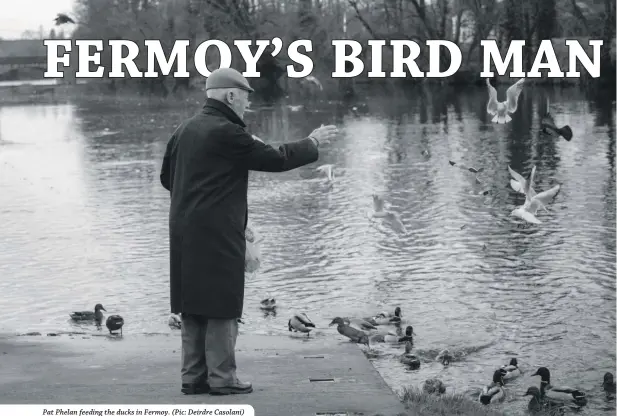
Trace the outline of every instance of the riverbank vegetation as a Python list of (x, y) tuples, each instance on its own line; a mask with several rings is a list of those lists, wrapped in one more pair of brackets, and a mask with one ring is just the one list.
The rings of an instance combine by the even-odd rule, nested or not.
[[(461, 394), (446, 394), (438, 396), (427, 394), (416, 388), (405, 388), (403, 392), (401, 399), (409, 410), (409, 416), (506, 416), (504, 412), (499, 411), (492, 407), (483, 405), (478, 402), (473, 401), (469, 398)], [(547, 411), (534, 414), (537, 416), (554, 416), (555, 412)]]
[[(110, 51), (102, 52), (101, 65), (105, 67), (106, 82), (111, 90), (131, 88), (150, 94), (166, 95), (199, 86), (204, 82), (191, 59), (198, 44), (209, 39), (217, 39), (230, 43), (237, 39), (269, 39), (280, 36), (285, 46), (298, 39), (311, 39), (314, 46), (309, 54), (315, 64), (313, 75), (319, 78), (327, 91), (353, 90), (353, 83), (362, 81), (362, 75), (347, 83), (329, 77), (334, 68), (334, 49), (330, 46), (333, 39), (353, 39), (366, 46), (369, 39), (409, 39), (421, 45), (428, 39), (446, 39), (458, 45), (463, 55), (462, 67), (454, 76), (436, 82), (469, 84), (481, 82), (482, 59), (480, 41), (484, 39), (495, 39), (504, 55), (512, 39), (526, 40), (524, 71), (530, 70), (539, 41), (552, 38), (559, 62), (567, 69), (565, 39), (579, 39), (585, 46), (587, 39), (603, 39), (602, 78), (615, 81), (615, 0), (609, 0), (415, 0), (127, 0), (78, 0), (75, 12), (77, 25), (73, 39), (129, 39), (141, 45), (145, 39), (159, 39), (168, 55), (175, 40), (187, 38), (190, 42), (188, 54), (190, 79), (175, 79), (168, 77), (133, 79), (108, 79)], [(281, 75), (276, 82), (282, 90), (299, 90), (308, 87), (297, 80)], [(382, 58), (384, 71), (391, 71), (391, 50), (385, 47)], [(417, 62), (421, 70), (428, 71), (428, 53), (424, 48)], [(243, 71), (244, 64), (235, 48), (231, 48), (233, 56), (232, 66)], [(370, 50), (367, 46), (361, 56), (365, 64), (365, 75), (371, 68)], [(208, 50), (208, 68), (215, 69), (218, 64), (213, 48)], [(280, 65), (293, 64), (284, 48), (277, 56)], [(140, 68), (147, 68), (147, 57), (145, 51), (135, 60)], [(442, 56), (441, 69), (447, 68), (449, 58), (447, 53)], [(405, 82), (429, 82), (434, 80), (406, 78)], [(260, 80), (250, 80), (258, 86), (271, 89), (272, 85), (260, 85)], [(565, 79), (570, 83), (587, 82), (583, 79)], [(297, 71), (303, 66), (295, 64)]]

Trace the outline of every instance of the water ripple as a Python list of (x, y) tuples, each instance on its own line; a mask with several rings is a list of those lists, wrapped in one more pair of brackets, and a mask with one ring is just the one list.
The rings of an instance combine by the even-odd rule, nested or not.
[[(247, 278), (244, 332), (285, 334), (288, 315), (295, 310), (305, 310), (318, 325), (316, 336), (338, 336), (326, 324), (335, 316), (364, 316), (401, 305), (405, 319), (418, 334), (414, 346), (423, 363), (420, 370), (408, 373), (397, 364), (401, 348), (382, 346), (374, 364), (391, 385), (420, 384), (428, 377), (439, 376), (455, 391), (475, 391), (488, 381), (493, 368), (515, 355), (527, 372), (542, 364), (549, 367), (561, 384), (576, 384), (596, 394), (603, 373), (615, 368), (615, 224), (614, 108), (607, 121), (606, 108), (586, 104), (583, 98), (547, 91), (527, 100), (508, 125), (493, 125), (486, 119), (484, 90), (449, 96), (450, 106), (439, 107), (440, 93), (425, 103), (425, 93), (395, 108), (393, 97), (374, 97), (369, 105), (373, 116), (343, 116), (343, 139), (323, 151), (317, 164), (281, 174), (250, 172), (249, 214), (264, 239), (261, 270)], [(159, 184), (158, 169), (171, 130), (189, 112), (105, 107), (85, 103), (80, 105), (0, 108), (0, 141), (21, 144), (0, 147), (0, 217), (4, 226), (0, 239), (0, 265), (3, 276), (0, 331), (72, 330), (67, 314), (103, 303), (109, 312), (127, 316), (125, 334), (170, 332), (165, 323), (169, 310), (167, 221), (169, 197)], [(509, 213), (525, 199), (510, 189), (507, 165), (526, 173), (536, 164), (538, 191), (562, 183), (562, 192), (541, 216), (543, 225), (521, 230)], [(315, 125), (328, 122), (329, 112), (302, 115), (276, 110), (249, 121), (258, 136), (274, 142), (302, 136)], [(546, 140), (539, 135), (538, 104), (544, 101), (542, 94), (552, 94), (551, 102), (563, 104), (556, 117), (572, 126), (576, 136), (571, 142)], [(375, 191), (383, 194), (409, 231), (404, 237), (367, 217)], [(303, 180), (299, 171), (327, 163), (335, 164), (335, 182), (330, 185), (322, 179)], [(276, 315), (264, 316), (257, 306), (264, 296), (275, 296), (280, 307)], [(445, 346), (460, 357), (446, 370), (433, 358)], [(473, 174), (452, 167), (448, 159), (484, 168), (477, 184)], [(603, 404), (595, 400), (583, 414), (603, 414)], [(516, 397), (515, 414), (524, 414), (524, 400)], [(523, 380), (517, 390), (537, 381)], [(81, 324), (81, 330), (97, 331)]]

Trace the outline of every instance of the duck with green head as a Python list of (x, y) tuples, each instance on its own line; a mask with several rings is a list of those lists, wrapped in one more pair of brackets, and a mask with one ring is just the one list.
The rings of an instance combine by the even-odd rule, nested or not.
[(337, 331), (342, 335), (350, 339), (351, 341), (369, 346), (369, 340), (368, 335), (364, 332), (358, 329), (352, 327), (346, 324), (344, 320), (340, 317), (335, 317), (329, 325), (330, 326), (337, 325)]
[(553, 402), (559, 402), (572, 405), (579, 407), (585, 406), (587, 403), (586, 394), (579, 389), (566, 386), (562, 386), (552, 385), (550, 371), (545, 367), (540, 367), (532, 376), (541, 376), (541, 385), (540, 390), (542, 398), (546, 398)]
[(494, 372), (493, 378), (491, 383), (483, 388), (479, 396), (479, 400), (482, 404), (487, 405), (493, 403), (503, 402), (505, 399), (506, 394), (505, 394), (503, 377), (505, 373), (503, 370), (499, 369)]
[(100, 311), (106, 311), (102, 304), (98, 303), (94, 306), (94, 311), (77, 311), (70, 314), (70, 316), (74, 321), (93, 320), (100, 326), (103, 320), (103, 313)]

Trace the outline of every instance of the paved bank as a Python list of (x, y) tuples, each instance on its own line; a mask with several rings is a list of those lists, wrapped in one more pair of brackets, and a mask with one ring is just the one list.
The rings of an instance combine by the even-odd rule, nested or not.
[(0, 336), (0, 404), (45, 404), (49, 403), (78, 404), (251, 404), (258, 415), (277, 416), (309, 416), (334, 414), (395, 416), (405, 413), (404, 407), (356, 345), (333, 338), (307, 339), (280, 336), (239, 335), (237, 348), (238, 376), (243, 380), (253, 382), (254, 392), (248, 395), (226, 396), (185, 396), (180, 393), (180, 340), (178, 336), (128, 336), (120, 337), (44, 336)]

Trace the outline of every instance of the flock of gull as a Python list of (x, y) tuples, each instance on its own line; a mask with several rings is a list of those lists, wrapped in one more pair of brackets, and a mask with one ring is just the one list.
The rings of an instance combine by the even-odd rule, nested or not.
[[(415, 332), (411, 325), (406, 325), (404, 332), (401, 326), (402, 320), (401, 307), (396, 307), (392, 313), (384, 312), (366, 318), (335, 317), (328, 326), (336, 326), (338, 333), (353, 342), (366, 345), (369, 354), (371, 344), (382, 343), (404, 346), (404, 353), (399, 356), (400, 362), (411, 370), (419, 369), (422, 361), (412, 353)], [(533, 386), (527, 389), (525, 395), (531, 397), (527, 408), (532, 412), (554, 409), (562, 411), (567, 407), (579, 409), (587, 404), (586, 394), (580, 389), (552, 384), (550, 371), (545, 367), (541, 367), (531, 376), (539, 376), (541, 380), (540, 388)], [(510, 214), (532, 224), (541, 224), (537, 217), (538, 210), (548, 211), (546, 206), (560, 191), (560, 184), (539, 193), (534, 190), (534, 180), (536, 169), (535, 164), (527, 178), (508, 167), (511, 178), (510, 185), (514, 191), (525, 196), (524, 204), (515, 208)], [(485, 405), (502, 402), (506, 399), (505, 384), (523, 374), (515, 357), (492, 373), (492, 380), (479, 392), (478, 401)], [(508, 88), (505, 102), (498, 101), (497, 92), (487, 79), (489, 98), (486, 110), (492, 117), (492, 123), (505, 124), (513, 119), (509, 116), (516, 111), (518, 99), (524, 84), (523, 78)], [(407, 234), (406, 228), (398, 214), (391, 209), (381, 195), (372, 194), (373, 210), (367, 213), (369, 219), (382, 221), (399, 234)], [(570, 126), (557, 127), (549, 111), (547, 102), (547, 111), (541, 121), (542, 133), (555, 138), (562, 137), (569, 142), (573, 138)], [(287, 327), (289, 331), (309, 334), (316, 326), (305, 313), (295, 313), (288, 320)], [(75, 321), (94, 320), (99, 330), (104, 319), (102, 311), (107, 311), (100, 303), (91, 311), (75, 312), (69, 315)], [(423, 388), (426, 393), (441, 395), (447, 389), (441, 380), (434, 378), (425, 381)], [(334, 180), (334, 164), (324, 164), (312, 170), (311, 175), (323, 175), (331, 185)], [(110, 315), (105, 322), (110, 332), (119, 331), (121, 335), (124, 319), (118, 315)], [(609, 372), (604, 375), (603, 388), (608, 397), (614, 398), (616, 387), (613, 374)], [(483, 184), (478, 175), (484, 168), (469, 167), (459, 162), (449, 161), (450, 165), (475, 174), (476, 183)], [(258, 249), (255, 229), (247, 226), (247, 248)], [(260, 308), (266, 312), (276, 311), (277, 303), (272, 296), (261, 301)], [(437, 355), (436, 360), (447, 366), (455, 359), (446, 348)], [(259, 255), (253, 255), (246, 267), (247, 272), (255, 272), (259, 267)], [(172, 314), (167, 322), (171, 328), (182, 328), (181, 317)], [(396, 331), (380, 331), (379, 327), (395, 325)], [(481, 191), (484, 196), (491, 191)], [(422, 151), (423, 155), (428, 156), (428, 151)]]
[[(510, 215), (521, 219), (525, 222), (518, 225), (524, 227), (525, 223), (530, 224), (542, 224), (537, 217), (538, 210), (548, 211), (547, 206), (560, 191), (561, 186), (557, 185), (547, 190), (538, 193), (534, 190), (536, 167), (532, 167), (530, 174), (526, 178), (508, 166), (508, 171), (512, 177), (510, 184), (513, 190), (525, 196), (524, 204), (513, 209)], [(518, 99), (523, 89), (524, 77), (515, 83), (506, 90), (506, 101), (498, 101), (497, 92), (488, 79), (485, 81), (488, 87), (489, 97), (486, 112), (493, 117), (491, 121), (498, 124), (506, 124), (513, 120), (509, 115), (515, 113), (518, 107)], [(366, 213), (369, 220), (379, 220), (397, 233), (405, 235), (407, 230), (398, 213), (393, 210), (381, 194), (372, 194), (373, 202), (373, 210)], [(573, 134), (572, 129), (567, 125), (558, 128), (550, 111), (550, 103), (547, 98), (547, 109), (541, 120), (541, 132), (543, 136), (553, 138), (563, 137), (567, 142), (571, 141)], [(301, 171), (300, 176), (304, 179), (313, 179), (320, 176), (324, 177), (329, 186), (333, 186), (335, 166), (331, 164), (325, 164), (306, 171)], [(462, 163), (449, 160), (451, 166), (473, 173), (476, 184), (485, 185), (484, 181), (478, 177), (485, 169), (467, 166)], [(492, 192), (487, 189), (483, 189), (478, 194), (485, 196)], [(426, 149), (421, 151), (424, 157), (429, 157), (430, 153)], [(398, 154), (396, 159), (400, 160), (402, 156)]]

